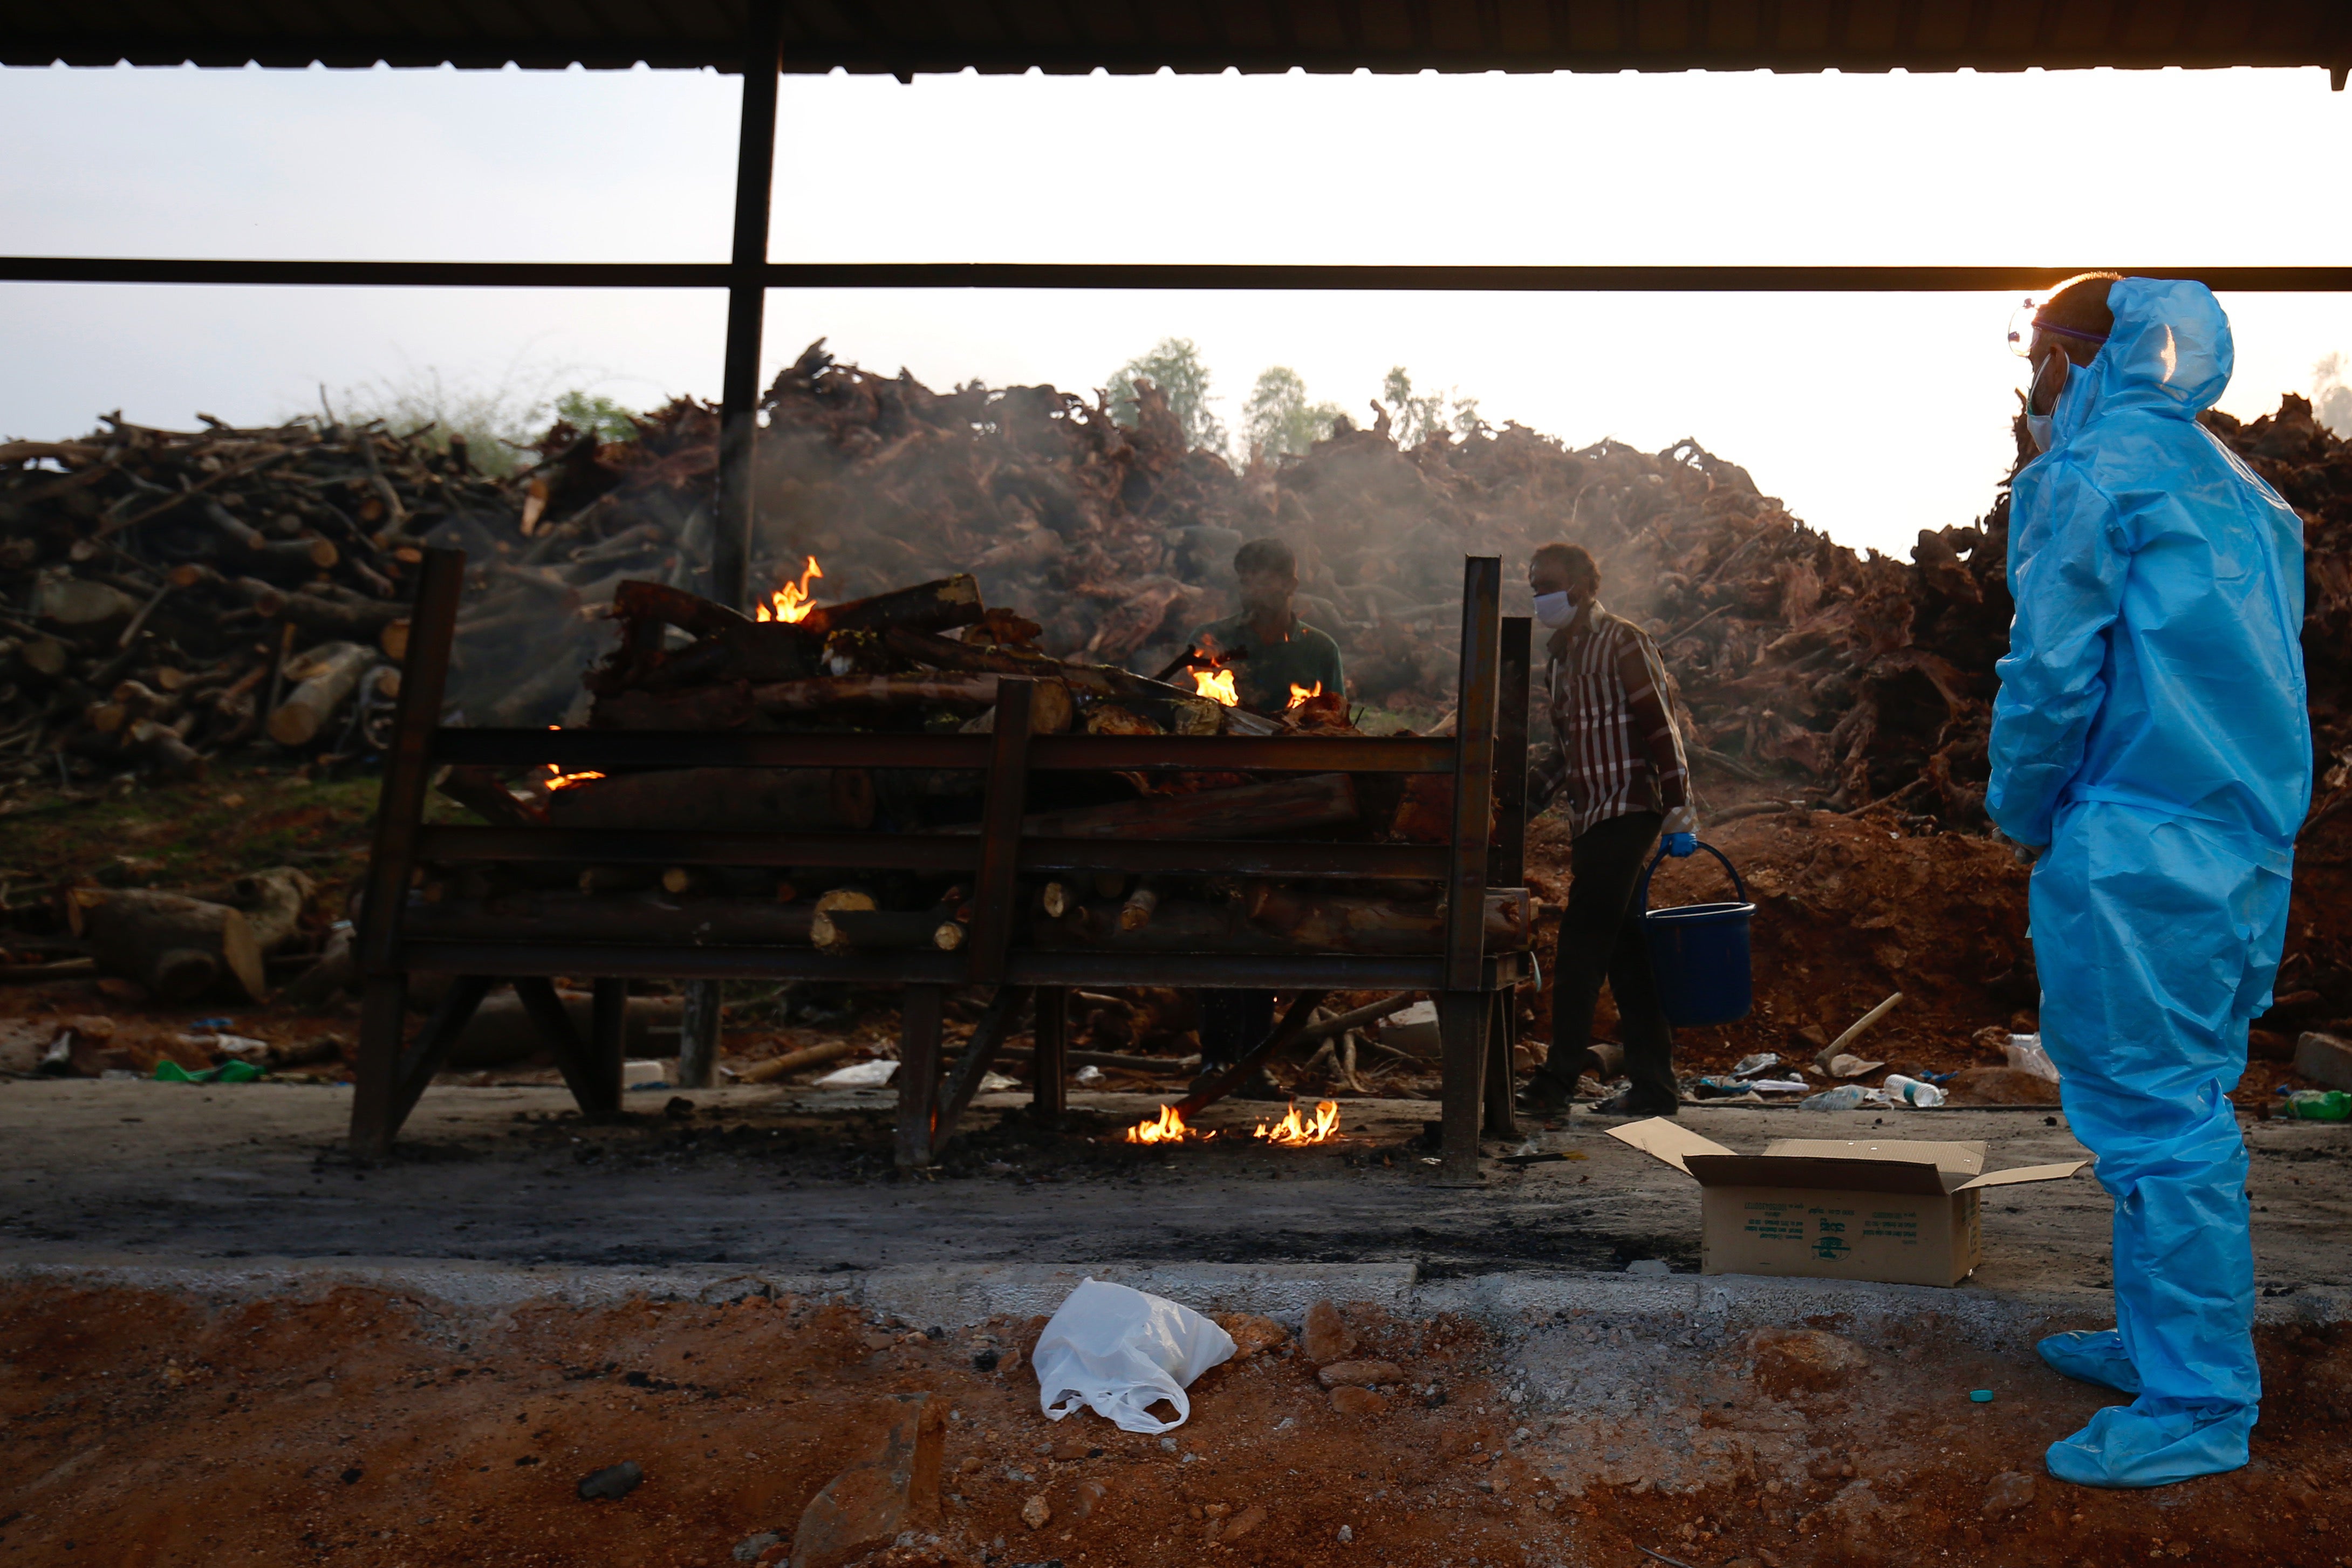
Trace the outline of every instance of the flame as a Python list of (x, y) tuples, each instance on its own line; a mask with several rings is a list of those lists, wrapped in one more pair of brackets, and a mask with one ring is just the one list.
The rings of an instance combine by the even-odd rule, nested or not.
[(812, 580), (824, 576), (814, 555), (807, 557), (805, 569), (797, 583), (786, 581), (772, 596), (772, 605), (757, 606), (756, 618), (761, 622), (778, 622), (791, 623), (803, 620), (814, 607), (814, 601), (809, 586)]
[(1230, 668), (1218, 668), (1212, 670), (1194, 670), (1191, 672), (1198, 695), (1208, 696), (1226, 706), (1237, 706), (1239, 703), (1234, 674)]
[(602, 772), (590, 770), (566, 774), (559, 771), (551, 763), (547, 768), (548, 777), (541, 782), (550, 793), (584, 782), (604, 779), (605, 775)]
[(1304, 1146), (1330, 1141), (1338, 1136), (1339, 1109), (1336, 1103), (1325, 1099), (1318, 1103), (1311, 1120), (1303, 1119), (1296, 1102), (1290, 1105), (1284, 1118), (1270, 1125), (1261, 1122), (1251, 1135), (1255, 1138), (1284, 1146)]
[(1148, 1119), (1127, 1130), (1124, 1141), (1139, 1144), (1174, 1143), (1187, 1140), (1204, 1141), (1216, 1137), (1213, 1132), (1200, 1132), (1189, 1128), (1173, 1106), (1163, 1105), (1154, 1118)]
[(1324, 693), (1322, 685), (1318, 679), (1311, 688), (1303, 687), (1295, 683), (1289, 685), (1289, 698), (1286, 709), (1297, 709), (1311, 699), (1321, 696)]

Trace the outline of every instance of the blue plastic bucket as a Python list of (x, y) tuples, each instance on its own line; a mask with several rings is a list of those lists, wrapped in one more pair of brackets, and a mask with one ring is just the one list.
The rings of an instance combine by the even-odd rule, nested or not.
[(1671, 1025), (1681, 1028), (1726, 1023), (1747, 1016), (1752, 1006), (1750, 923), (1756, 905), (1747, 899), (1743, 883), (1729, 860), (1711, 845), (1697, 845), (1721, 862), (1733, 882), (1738, 902), (1696, 904), (1664, 909), (1648, 908), (1649, 880), (1665, 855), (1663, 847), (1643, 875), (1639, 895), (1643, 910), (1642, 923), (1663, 1010)]

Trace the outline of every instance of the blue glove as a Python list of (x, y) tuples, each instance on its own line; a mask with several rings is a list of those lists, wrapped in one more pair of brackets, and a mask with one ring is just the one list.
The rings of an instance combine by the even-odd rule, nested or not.
[(1685, 858), (1695, 853), (1698, 846), (1698, 841), (1694, 832), (1672, 832), (1664, 835), (1662, 843), (1666, 853), (1676, 858)]

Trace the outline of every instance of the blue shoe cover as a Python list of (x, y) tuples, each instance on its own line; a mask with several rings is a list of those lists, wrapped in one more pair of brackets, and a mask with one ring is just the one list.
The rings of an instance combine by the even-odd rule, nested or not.
[(2250, 1462), (2249, 1437), (2258, 1414), (2257, 1406), (2168, 1406), (2149, 1411), (2136, 1405), (2101, 1409), (2083, 1430), (2048, 1448), (2045, 1463), (2053, 1477), (2079, 1485), (2109, 1488), (2146, 1488), (2238, 1469)]
[(2036, 1345), (2041, 1357), (2062, 1375), (2137, 1396), (2141, 1390), (2140, 1376), (2126, 1353), (2117, 1330), (2074, 1331), (2045, 1337)]

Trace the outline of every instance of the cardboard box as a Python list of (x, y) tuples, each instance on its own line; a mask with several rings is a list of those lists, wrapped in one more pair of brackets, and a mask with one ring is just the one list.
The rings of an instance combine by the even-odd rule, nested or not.
[(1702, 1272), (1842, 1279), (1944, 1286), (1957, 1285), (1981, 1262), (1979, 1195), (1985, 1188), (2067, 1179), (2092, 1164), (2086, 1159), (1983, 1174), (1986, 1145), (1980, 1142), (1780, 1139), (1757, 1156), (1738, 1155), (1664, 1117), (1612, 1128), (1610, 1135), (1691, 1176), (1703, 1188)]

